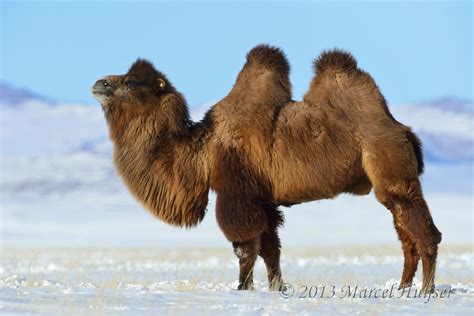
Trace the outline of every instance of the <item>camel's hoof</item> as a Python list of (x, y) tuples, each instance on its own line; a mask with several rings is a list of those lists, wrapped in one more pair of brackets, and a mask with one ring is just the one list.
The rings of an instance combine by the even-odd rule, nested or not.
[(239, 290), (255, 290), (254, 286), (252, 285), (254, 284), (241, 284), (243, 283), (239, 284), (238, 289)]
[(435, 291), (435, 285), (433, 284), (430, 286), (426, 286), (421, 288), (422, 293), (427, 294), (434, 293)]
[(398, 290), (402, 290), (411, 286), (413, 284), (410, 282), (406, 282), (408, 283), (401, 283), (398, 288)]
[(269, 291), (284, 291), (284, 284), (282, 280), (275, 280), (269, 283)]

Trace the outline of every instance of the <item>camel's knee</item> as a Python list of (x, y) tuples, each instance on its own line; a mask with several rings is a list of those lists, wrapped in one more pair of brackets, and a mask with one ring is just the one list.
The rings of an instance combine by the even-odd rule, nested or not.
[(424, 253), (427, 255), (436, 255), (437, 251), (438, 245), (441, 242), (442, 236), (441, 232), (437, 229), (434, 223), (427, 207), (418, 207), (418, 208), (411, 203), (401, 204), (403, 203), (396, 203), (391, 210), (395, 219), (396, 228), (404, 232), (409, 240), (416, 244), (416, 246), (420, 255)]
[(259, 240), (257, 239), (253, 239), (248, 241), (242, 242), (234, 242), (232, 243), (234, 252), (238, 259), (243, 260), (251, 259), (256, 258), (260, 248)]
[(374, 188), (375, 195), (378, 201), (389, 209), (391, 210), (396, 204), (405, 203), (415, 202), (421, 200), (424, 202), (423, 197), (421, 186), (418, 178), (414, 178), (410, 180), (390, 179), (378, 179), (377, 184)]
[(417, 247), (419, 254), (420, 252), (421, 257), (435, 258), (436, 259), (438, 252), (438, 244), (434, 242), (422, 242), (424, 241), (417, 243)]
[(441, 241), (442, 237), (442, 235), (432, 223), (432, 227), (431, 231), (418, 240), (417, 245), (418, 252), (419, 252), (421, 256), (424, 256), (436, 258), (436, 257), (438, 253), (438, 246)]
[(240, 259), (245, 259), (249, 256), (248, 255), (244, 250), (242, 246), (238, 245), (234, 245), (233, 247), (233, 251), (237, 258)]
[(418, 179), (410, 181), (400, 181), (381, 187), (376, 187), (375, 192), (376, 196), (379, 201), (392, 212), (396, 228), (405, 232), (409, 239), (410, 239), (418, 244), (423, 243), (427, 249), (440, 243), (442, 236), (440, 232), (436, 227), (434, 223), (426, 201), (424, 199)]

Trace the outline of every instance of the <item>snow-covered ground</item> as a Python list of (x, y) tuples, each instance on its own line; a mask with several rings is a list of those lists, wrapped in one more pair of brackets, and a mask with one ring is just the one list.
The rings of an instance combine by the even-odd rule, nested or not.
[[(319, 298), (282, 297), (277, 293), (268, 293), (262, 261), (256, 265), (256, 292), (235, 292), (238, 269), (231, 247), (217, 227), (214, 214), (214, 195), (211, 195), (207, 216), (198, 228), (183, 230), (168, 226), (154, 219), (133, 200), (114, 173), (105, 123), (99, 106), (50, 104), (42, 99), (33, 99), (16, 102), (0, 100), (0, 190), (1, 206), (0, 313), (84, 314), (129, 312), (151, 314), (174, 313), (205, 313), (241, 312), (255, 314), (278, 312), (311, 313), (315, 312), (438, 313), (464, 313), (472, 311), (474, 294), (473, 237), (473, 171), (474, 147), (472, 103), (448, 100), (418, 105), (395, 106), (391, 109), (397, 119), (413, 127), (424, 141), (427, 166), (423, 181), (427, 200), (436, 223), (443, 234), (437, 281), (439, 293), (452, 291), (449, 298), (423, 299), (406, 298), (398, 292), (388, 299), (372, 298)], [(285, 209), (286, 222), (281, 234), (283, 245), (282, 270), (286, 281), (294, 286), (296, 293), (304, 286), (336, 286), (336, 296), (343, 296), (344, 286), (388, 289), (400, 279), (403, 262), (390, 214), (370, 195), (365, 197), (341, 196), (333, 200), (308, 203)], [(201, 116), (206, 107), (193, 110), (194, 117)]]
[(438, 265), (437, 297), (419, 296), (419, 278), (410, 292), (397, 291), (396, 285), (403, 263), (398, 250), (392, 247), (317, 247), (286, 250), (282, 260), (284, 281), (293, 287), (282, 293), (269, 292), (262, 260), (258, 260), (255, 271), (255, 291), (236, 291), (237, 262), (229, 249), (204, 249), (198, 248), (173, 250), (155, 249), (96, 249), (92, 248), (72, 249), (4, 249), (1, 260), (0, 277), (1, 309), (2, 315), (10, 313), (31, 313), (73, 315), (110, 314), (126, 313), (154, 315), (171, 314), (216, 314), (221, 315), (236, 312), (247, 314), (313, 314), (327, 313), (426, 314), (455, 314), (472, 312), (472, 300), (474, 293), (472, 274), (473, 249), (449, 246), (442, 249)]

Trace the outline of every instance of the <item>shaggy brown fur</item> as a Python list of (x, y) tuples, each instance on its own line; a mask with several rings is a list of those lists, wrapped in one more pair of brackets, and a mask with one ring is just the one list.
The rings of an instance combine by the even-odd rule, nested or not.
[(218, 223), (228, 240), (232, 242), (240, 263), (239, 290), (252, 288), (252, 270), (258, 254), (265, 260), (271, 289), (281, 289), (279, 226), (283, 224), (283, 216), (278, 209), (278, 205), (289, 205), (315, 200), (332, 198), (341, 193), (367, 195), (373, 187), (378, 200), (393, 213), (395, 227), (403, 246), (405, 262), (400, 288), (408, 286), (412, 280), (421, 256), (423, 264), (423, 290), (432, 291), (438, 245), (442, 236), (435, 226), (423, 197), (418, 177), (424, 168), (420, 141), (410, 129), (393, 118), (382, 95), (370, 75), (359, 69), (355, 60), (349, 53), (338, 50), (324, 52), (314, 63), (315, 75), (302, 103), (292, 101), (288, 62), (280, 49), (261, 44), (251, 50), (233, 88), (225, 98), (214, 106), (200, 123), (190, 122), (186, 101), (164, 75), (146, 61), (138, 60), (125, 75), (107, 77), (95, 83), (93, 90), (104, 109), (114, 147), (114, 162), (119, 173), (132, 194), (154, 215), (170, 224), (189, 227), (198, 224), (204, 217), (209, 187), (217, 193), (216, 215)]

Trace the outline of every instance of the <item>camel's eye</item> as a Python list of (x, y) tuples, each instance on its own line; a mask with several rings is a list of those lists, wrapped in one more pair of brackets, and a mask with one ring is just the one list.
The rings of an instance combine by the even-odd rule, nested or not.
[(136, 81), (130, 80), (128, 81), (125, 82), (125, 83), (128, 89), (131, 90), (136, 89), (139, 85), (140, 84)]

